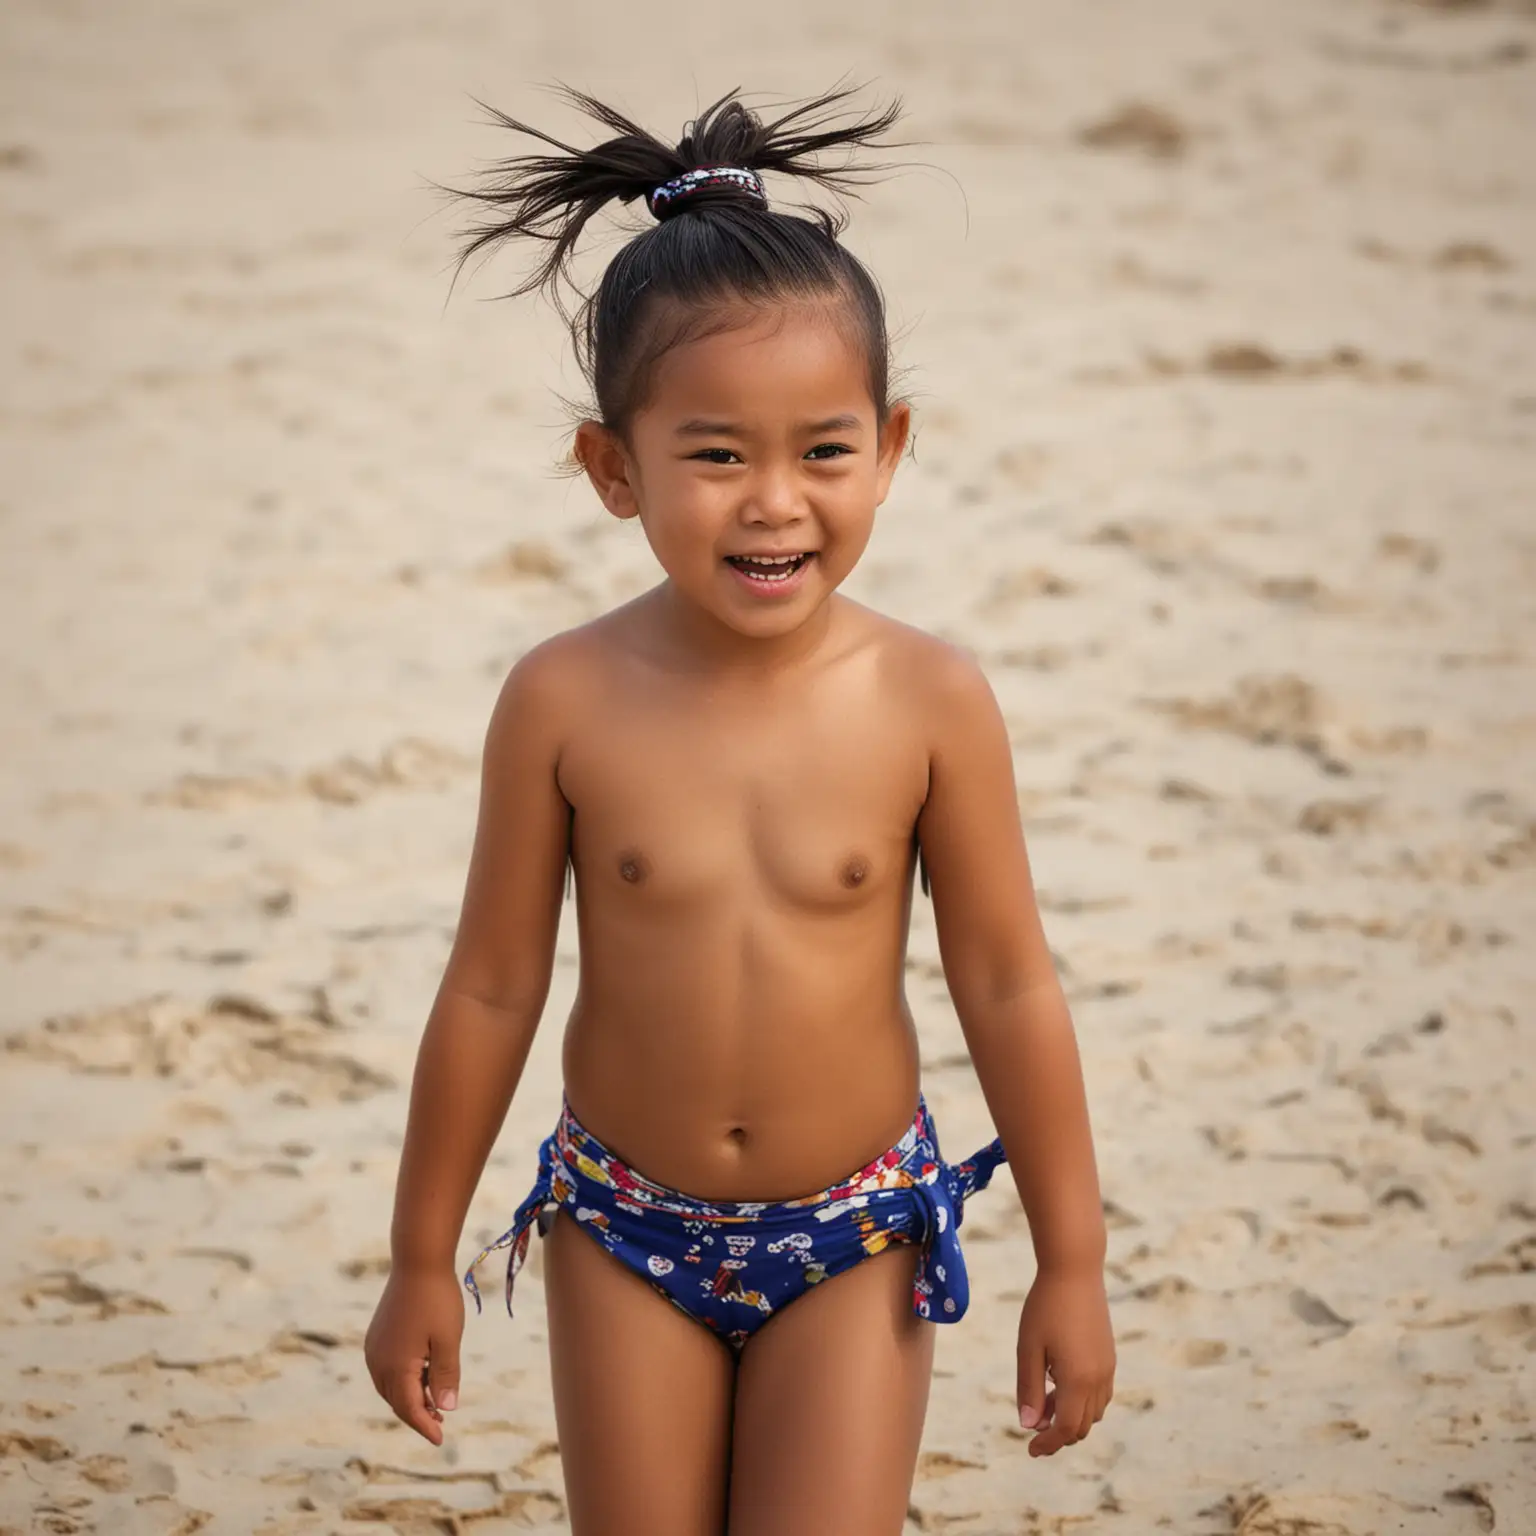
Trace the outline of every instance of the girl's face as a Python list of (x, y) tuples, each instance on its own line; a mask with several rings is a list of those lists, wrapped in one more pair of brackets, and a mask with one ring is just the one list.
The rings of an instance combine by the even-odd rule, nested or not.
[(634, 416), (626, 443), (591, 421), (578, 429), (576, 451), (606, 506), (616, 517), (640, 517), (650, 544), (677, 592), (734, 632), (763, 640), (793, 632), (820, 608), (862, 555), (906, 441), (910, 416), (905, 405), (894, 406), (881, 426), (869, 390), (865, 360), (833, 306), (806, 304), (753, 313), (742, 324), (668, 350), (657, 363), (646, 403)]

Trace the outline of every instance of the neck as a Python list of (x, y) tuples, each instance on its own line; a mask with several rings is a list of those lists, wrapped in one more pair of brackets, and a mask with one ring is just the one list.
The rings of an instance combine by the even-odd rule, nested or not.
[(741, 634), (681, 595), (670, 581), (664, 581), (650, 595), (661, 633), (670, 646), (700, 670), (744, 676), (770, 677), (796, 668), (822, 647), (832, 627), (835, 596), (831, 596), (802, 624), (782, 635), (755, 637)]

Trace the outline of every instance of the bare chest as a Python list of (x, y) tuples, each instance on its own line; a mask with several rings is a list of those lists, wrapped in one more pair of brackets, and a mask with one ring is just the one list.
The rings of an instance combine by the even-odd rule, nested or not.
[(587, 893), (607, 893), (633, 904), (691, 907), (764, 899), (802, 908), (839, 909), (864, 905), (910, 879), (915, 824), (927, 791), (927, 755), (911, 733), (869, 701), (822, 700), (774, 710), (645, 707), (640, 701), (616, 706), (607, 719), (570, 745), (561, 763), (561, 787), (574, 810), (572, 855)]

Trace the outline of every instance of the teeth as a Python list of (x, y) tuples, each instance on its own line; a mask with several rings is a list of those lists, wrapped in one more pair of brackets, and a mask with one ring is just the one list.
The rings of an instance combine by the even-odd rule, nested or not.
[(729, 557), (730, 562), (755, 582), (766, 584), (787, 581), (809, 555), (805, 552), (795, 554), (772, 556), (742, 555)]

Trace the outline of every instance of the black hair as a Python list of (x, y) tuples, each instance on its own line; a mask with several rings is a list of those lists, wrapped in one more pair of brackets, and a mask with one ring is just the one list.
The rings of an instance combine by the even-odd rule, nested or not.
[[(882, 421), (890, 407), (890, 350), (883, 297), (871, 273), (839, 241), (847, 215), (814, 207), (793, 214), (774, 210), (750, 187), (714, 179), (691, 190), (660, 222), (630, 239), (610, 260), (595, 291), (584, 294), (570, 271), (574, 251), (588, 223), (609, 203), (648, 202), (657, 187), (690, 171), (724, 166), (801, 178), (835, 193), (850, 194), (876, 176), (880, 168), (859, 162), (854, 152), (881, 138), (901, 116), (899, 101), (852, 116), (839, 111), (854, 91), (842, 88), (794, 105), (765, 123), (732, 92), (699, 113), (672, 147), (588, 94), (563, 87), (562, 95), (616, 135), (589, 149), (576, 148), (488, 106), (497, 122), (558, 152), (518, 155), (490, 166), (472, 188), (443, 190), (493, 210), (491, 219), (462, 231), (455, 277), (472, 257), (522, 236), (544, 243), (548, 251), (529, 275), (504, 298), (543, 290), (565, 316), (602, 425), (622, 434), (644, 399), (651, 368), (667, 349), (731, 321), (740, 305), (787, 299), (836, 299), (867, 360), (870, 391)], [(841, 164), (826, 166), (821, 156), (845, 150)]]

